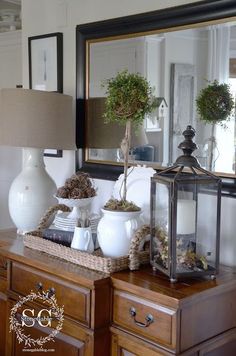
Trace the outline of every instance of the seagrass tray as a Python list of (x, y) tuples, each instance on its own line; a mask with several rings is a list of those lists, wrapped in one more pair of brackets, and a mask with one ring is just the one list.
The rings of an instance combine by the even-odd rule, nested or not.
[(139, 229), (137, 230), (132, 239), (130, 248), (129, 255), (116, 258), (104, 257), (100, 249), (97, 250), (92, 253), (83, 252), (69, 247), (66, 247), (57, 243), (42, 238), (42, 230), (48, 226), (48, 222), (52, 214), (59, 210), (64, 211), (69, 211), (67, 206), (62, 204), (58, 204), (47, 211), (41, 220), (36, 230), (26, 233), (23, 238), (24, 245), (32, 249), (37, 250), (73, 263), (93, 270), (104, 272), (109, 274), (118, 271), (127, 269), (134, 270), (138, 269), (140, 264), (145, 264), (149, 262), (149, 250), (145, 250), (139, 251), (140, 244), (150, 233), (150, 228), (148, 225), (144, 225)]

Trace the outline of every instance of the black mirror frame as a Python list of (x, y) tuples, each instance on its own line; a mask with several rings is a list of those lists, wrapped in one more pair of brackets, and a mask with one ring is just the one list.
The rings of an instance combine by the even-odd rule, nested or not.
[[(207, 0), (180, 6), (144, 13), (118, 18), (101, 21), (76, 26), (76, 143), (78, 148), (86, 148), (86, 134), (85, 130), (86, 110), (86, 41), (89, 40), (115, 36), (154, 31), (163, 29), (172, 28), (200, 23), (204, 24), (208, 22), (227, 18), (230, 19), (236, 16), (236, 4), (235, 0)], [(83, 150), (82, 157), (82, 165), (81, 170), (89, 172), (92, 177), (102, 179), (115, 180), (122, 172), (123, 166), (86, 162), (85, 157), (85, 150)], [(222, 195), (236, 197), (236, 178), (222, 177), (223, 183)], [(76, 155), (76, 168), (79, 169), (79, 151)]]

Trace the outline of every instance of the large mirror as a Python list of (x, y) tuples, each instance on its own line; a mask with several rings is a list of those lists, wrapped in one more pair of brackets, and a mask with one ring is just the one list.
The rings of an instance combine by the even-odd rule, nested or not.
[(161, 169), (174, 162), (180, 154), (178, 146), (182, 139), (182, 132), (189, 123), (196, 129), (197, 156), (201, 164), (205, 168), (230, 179), (234, 183), (236, 171), (236, 135), (235, 114), (229, 119), (226, 128), (203, 123), (200, 119), (196, 109), (196, 98), (201, 89), (208, 85), (208, 81), (217, 80), (221, 83), (229, 83), (234, 98), (236, 91), (236, 18), (236, 6), (234, 1), (202, 1), (202, 2), (155, 12), (132, 16), (125, 18), (100, 22), (77, 27), (77, 140), (79, 146), (84, 148), (83, 168), (95, 169), (96, 173), (104, 172), (107, 178), (111, 178), (111, 172), (119, 173), (123, 158), (119, 148), (124, 128), (104, 124), (103, 113), (106, 94), (106, 88), (103, 84), (105, 80), (115, 76), (117, 72), (126, 69), (130, 72), (138, 72), (145, 76), (153, 87), (155, 95), (158, 99), (158, 107), (151, 116), (146, 117), (138, 133), (133, 135), (132, 148), (130, 152), (130, 164), (145, 164), (156, 169)]

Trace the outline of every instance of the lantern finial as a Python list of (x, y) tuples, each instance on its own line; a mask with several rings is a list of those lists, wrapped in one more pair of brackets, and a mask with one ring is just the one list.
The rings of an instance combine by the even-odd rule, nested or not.
[(193, 142), (193, 138), (195, 135), (195, 129), (190, 125), (189, 124), (184, 132), (183, 130), (184, 141), (179, 144), (178, 148), (182, 149), (184, 154), (178, 157), (176, 160), (175, 164), (180, 165), (178, 166), (195, 167), (200, 167), (200, 165), (196, 157), (192, 156), (193, 151), (197, 149), (197, 145)]

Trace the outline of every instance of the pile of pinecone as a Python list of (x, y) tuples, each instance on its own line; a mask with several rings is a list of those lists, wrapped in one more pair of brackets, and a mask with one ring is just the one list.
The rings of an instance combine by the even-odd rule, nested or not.
[(64, 186), (58, 188), (56, 196), (60, 198), (71, 199), (82, 199), (92, 197), (96, 195), (96, 191), (94, 187), (94, 185), (88, 173), (82, 172), (76, 172), (78, 173), (72, 175), (70, 179), (69, 177), (65, 182)]

